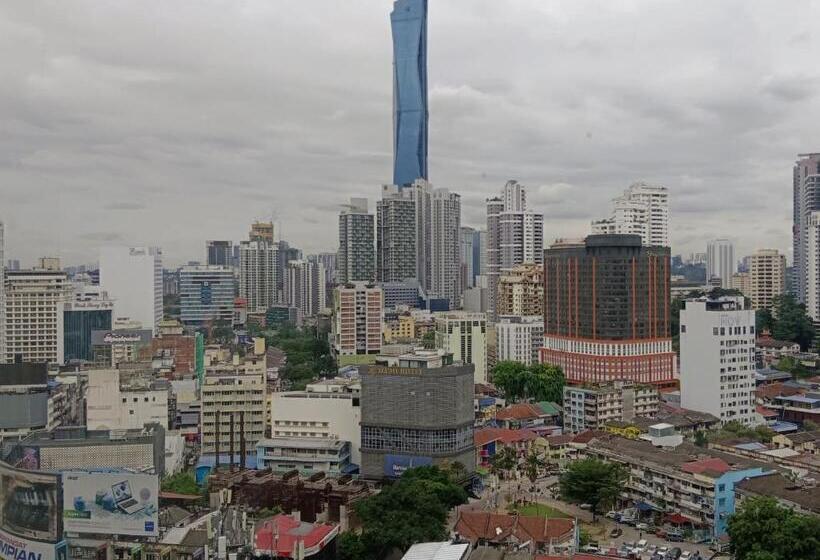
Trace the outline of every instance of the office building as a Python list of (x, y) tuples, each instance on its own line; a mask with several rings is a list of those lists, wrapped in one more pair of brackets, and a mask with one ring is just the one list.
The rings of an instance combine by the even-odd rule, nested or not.
[(156, 332), (156, 327), (163, 317), (163, 284), (162, 251), (156, 247), (104, 247), (100, 254), (100, 285), (116, 303), (114, 319), (127, 319), (141, 323), (142, 327)]
[(339, 247), (337, 255), (337, 276), (336, 281), (340, 284), (359, 281), (370, 282), (375, 281), (374, 216), (368, 213), (368, 203), (366, 198), (352, 198), (339, 215)]
[(334, 295), (331, 348), (337, 359), (342, 356), (380, 354), (382, 345), (383, 315), (383, 295), (381, 287), (362, 282), (357, 282), (336, 287)]
[(469, 475), (476, 466), (473, 436), (474, 410), (474, 380), (473, 365), (454, 364), (451, 356), (436, 351), (418, 351), (413, 353), (378, 360), (376, 365), (361, 366), (361, 477), (374, 479), (399, 477), (406, 469), (416, 466), (461, 463)]
[(394, 163), (393, 184), (400, 186), (412, 184), (416, 179), (428, 179), (427, 157), (428, 153), (427, 49), (427, 0), (397, 0), (390, 15), (393, 44), (393, 137)]
[(72, 300), (73, 291), (65, 273), (60, 271), (24, 270), (6, 272), (5, 293), (5, 340), (5, 363), (13, 364), (18, 356), (24, 362), (45, 362), (59, 364), (64, 363), (64, 327), (63, 304)]
[(563, 393), (563, 409), (564, 431), (578, 433), (590, 430), (602, 430), (611, 422), (631, 422), (637, 417), (652, 418), (659, 412), (660, 398), (657, 387), (650, 385), (639, 385), (618, 382), (608, 385), (592, 387), (565, 386)]
[(486, 201), (487, 221), (486, 269), (482, 269), (482, 274), (487, 276), (489, 295), (489, 319), (494, 322), (497, 314), (498, 286), (502, 274), (522, 264), (541, 264), (543, 260), (543, 215), (527, 209), (526, 188), (515, 181), (508, 181), (505, 185), (500, 197), (491, 198)]
[(280, 252), (277, 245), (270, 244), (264, 241), (243, 241), (240, 245), (240, 280), (239, 293), (240, 297), (246, 300), (248, 310), (252, 312), (260, 312), (265, 311), (274, 304), (279, 303), (277, 288), (279, 277)]
[(289, 306), (297, 308), (303, 317), (316, 317), (322, 309), (325, 309), (326, 297), (324, 277), (324, 269), (321, 263), (315, 260), (296, 260), (288, 263), (285, 286), (287, 294), (287, 302)]
[(234, 244), (230, 241), (211, 240), (206, 242), (206, 263), (210, 266), (235, 267), (236, 263), (234, 259)]
[(167, 430), (169, 414), (169, 383), (163, 379), (157, 381), (134, 377), (126, 381), (121, 379), (121, 372), (115, 369), (102, 369), (88, 371), (88, 388), (86, 396), (86, 425), (89, 430), (137, 430), (148, 424), (158, 424)]
[(732, 277), (738, 268), (734, 256), (734, 249), (732, 243), (727, 239), (716, 239), (708, 243), (707, 248), (707, 282), (719, 277), (720, 281), (720, 287), (727, 289), (731, 288)]
[(481, 257), (482, 251), (481, 246), (482, 233), (485, 238), (487, 233), (471, 227), (462, 226), (461, 230), (462, 274), (462, 285), (465, 290), (476, 286), (476, 279), (481, 273)]
[(99, 286), (84, 285), (75, 287), (73, 298), (62, 304), (64, 340), (64, 360), (66, 364), (73, 362), (93, 362), (93, 352), (92, 333), (96, 330), (111, 330), (113, 325), (114, 302), (108, 296)]
[[(813, 289), (809, 284), (809, 275), (816, 272), (809, 263), (812, 253), (809, 247), (811, 233), (816, 233), (818, 218), (812, 213), (820, 210), (820, 153), (805, 153), (799, 155), (793, 167), (793, 274), (792, 284), (799, 302), (808, 304), (809, 291)], [(815, 262), (819, 259), (816, 254), (813, 258)], [(812, 315), (813, 319), (818, 320), (818, 315)]]
[(724, 422), (735, 421), (752, 426), (755, 422), (755, 310), (745, 308), (744, 297), (738, 296), (715, 299), (703, 298), (686, 301), (680, 315), (681, 404), (684, 408), (712, 414)]
[(421, 291), (418, 282), (414, 279), (410, 279), (403, 281), (385, 282), (379, 283), (384, 295), (384, 307), (386, 311), (393, 311), (400, 306), (406, 306), (410, 308), (414, 308), (419, 307), (421, 297), (420, 295)]
[[(6, 358), (5, 347), (5, 314), (6, 310), (5, 295), (5, 271), (3, 267), (5, 262), (4, 251), (4, 223), (0, 220), (0, 364), (4, 363)], [(9, 265), (9, 270), (12, 270)]]
[(764, 309), (771, 310), (774, 298), (785, 293), (785, 283), (786, 257), (773, 249), (760, 249), (751, 255), (749, 261), (749, 291), (741, 292), (750, 298), (752, 309)]
[(488, 382), (487, 357), (487, 322), (486, 315), (482, 313), (456, 312), (448, 312), (435, 314), (435, 343), (437, 348), (452, 355), (453, 360), (474, 365), (475, 383), (484, 383)]
[(180, 320), (185, 324), (199, 326), (223, 322), (230, 324), (233, 317), (235, 285), (234, 271), (228, 266), (206, 265), (208, 266), (185, 266), (180, 269)]
[[(336, 279), (338, 275), (337, 266), (337, 252), (327, 252), (316, 255), (317, 261), (323, 265), (326, 297), (325, 308), (332, 308), (333, 304), (333, 289), (337, 281)], [(371, 280), (375, 279), (375, 252), (373, 252), (373, 272)], [(371, 241), (371, 250), (373, 248)]]
[(584, 242), (563, 242), (552, 245), (545, 253), (544, 272), (545, 283), (544, 346), (541, 352), (541, 362), (560, 366), (570, 384), (603, 383), (619, 380), (674, 386), (676, 375), (676, 355), (672, 348), (670, 297), (670, 249), (663, 247), (644, 246), (639, 235), (589, 235)]
[(411, 189), (402, 189), (393, 185), (383, 185), (382, 190), (382, 198), (377, 203), (377, 278), (379, 282), (402, 282), (407, 280), (416, 279), (416, 210), (415, 191)]
[(258, 469), (270, 469), (274, 472), (285, 473), (295, 469), (302, 474), (309, 475), (321, 472), (331, 476), (339, 476), (352, 473), (355, 469), (351, 462), (351, 442), (329, 437), (273, 437), (263, 439), (258, 442), (256, 448)]
[(500, 277), (497, 292), (497, 301), (496, 308), (498, 315), (515, 315), (526, 316), (543, 315), (544, 309), (544, 274), (542, 265), (528, 264), (523, 264), (507, 271)]
[(274, 227), (272, 222), (263, 222), (257, 221), (251, 224), (251, 228), (249, 234), (249, 241), (259, 241), (264, 242), (271, 246), (274, 242)]
[(140, 323), (115, 322), (113, 328), (108, 330), (92, 330), (91, 336), (92, 354), (92, 361), (95, 366), (100, 368), (125, 367), (120, 364), (133, 364), (139, 362), (145, 363), (150, 361), (152, 356), (151, 346), (152, 336), (151, 330), (136, 328)]
[(538, 364), (539, 351), (543, 344), (543, 332), (544, 324), (542, 315), (526, 316), (504, 316), (500, 315), (495, 326), (497, 357), (497, 361), (512, 361), (528, 365)]
[(611, 217), (591, 223), (593, 234), (633, 234), (640, 235), (644, 245), (669, 247), (669, 220), (668, 189), (662, 186), (650, 185), (642, 181), (631, 185), (624, 191), (623, 195), (614, 199)]

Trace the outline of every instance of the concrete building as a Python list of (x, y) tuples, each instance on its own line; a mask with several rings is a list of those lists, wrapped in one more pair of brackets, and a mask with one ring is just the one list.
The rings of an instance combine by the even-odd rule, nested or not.
[(489, 320), (494, 321), (497, 314), (498, 285), (501, 275), (511, 269), (524, 263), (539, 264), (543, 263), (543, 214), (528, 210), (526, 200), (526, 188), (516, 181), (507, 181), (500, 197), (487, 199), (487, 222), (486, 269), (482, 267), (482, 274), (487, 276), (489, 295)]
[(726, 297), (714, 300), (705, 298), (686, 301), (680, 315), (681, 391), (681, 407), (688, 409), (713, 414), (723, 422), (736, 421), (748, 425), (755, 424), (755, 312), (751, 309), (744, 309), (744, 297)]
[(168, 430), (169, 408), (168, 398), (170, 386), (166, 381), (149, 382), (141, 384), (133, 384), (121, 383), (120, 371), (113, 369), (88, 371), (88, 388), (86, 398), (86, 425), (89, 430), (138, 430), (147, 424), (157, 424)]
[(229, 324), (233, 318), (235, 291), (235, 281), (233, 269), (226, 266), (207, 265), (209, 266), (186, 266), (181, 268), (179, 292), (180, 300), (180, 319), (184, 324), (200, 326), (224, 321)]
[(732, 275), (731, 282), (731, 289), (738, 290), (744, 295), (748, 297), (750, 293), (750, 274), (747, 272), (737, 272)]
[(217, 240), (210, 240), (206, 242), (206, 264), (209, 266), (215, 266), (235, 268), (237, 264), (234, 255), (234, 246), (231, 241)]
[(539, 350), (543, 345), (543, 332), (544, 324), (542, 315), (518, 316), (509, 316), (499, 315), (495, 328), (496, 332), (497, 356), (497, 361), (512, 361), (530, 365), (538, 363)]
[(785, 293), (786, 257), (774, 249), (760, 249), (751, 255), (749, 265), (749, 291), (743, 293), (750, 298), (752, 309), (766, 309), (771, 310), (774, 298)]
[(650, 246), (669, 247), (669, 220), (668, 189), (662, 186), (652, 185), (642, 182), (631, 184), (622, 195), (613, 200), (613, 209), (611, 217), (591, 223), (593, 234), (633, 234), (640, 235), (644, 245)]
[(156, 247), (104, 247), (100, 254), (100, 286), (117, 302), (114, 319), (128, 319), (141, 322), (142, 326), (155, 332), (157, 324), (163, 317), (163, 284), (162, 251)]
[(415, 278), (403, 281), (381, 282), (378, 284), (382, 288), (384, 296), (384, 307), (386, 311), (392, 311), (401, 306), (405, 306), (409, 308), (415, 308), (419, 306), (420, 296), (420, 287)]
[(5, 262), (6, 264), (4, 249), (4, 224), (0, 219), (0, 364), (4, 363), (6, 359), (5, 344), (5, 315), (6, 311), (5, 294)]
[(287, 295), (287, 305), (298, 308), (303, 317), (315, 317), (325, 308), (326, 298), (323, 266), (319, 261), (308, 259), (310, 260), (296, 260), (288, 263), (286, 276), (285, 287)]
[[(820, 211), (820, 153), (805, 153), (799, 155), (793, 167), (793, 275), (792, 284), (799, 302), (808, 304), (809, 293), (812, 289), (808, 278), (813, 272), (816, 278), (817, 273), (809, 261), (813, 253), (814, 266), (817, 266), (817, 229), (820, 222), (820, 215), (813, 215), (814, 212)], [(814, 235), (814, 251), (809, 246)], [(820, 316), (812, 314), (813, 319), (817, 321)]]
[(640, 385), (616, 382), (612, 384), (595, 387), (587, 387), (565, 386), (563, 397), (563, 418), (565, 431), (576, 433), (592, 430), (602, 430), (610, 422), (629, 422), (638, 417), (653, 417), (659, 412), (660, 398), (657, 387), (650, 385)]
[(278, 288), (280, 268), (280, 259), (279, 246), (262, 241), (242, 241), (239, 248), (240, 273), (239, 296), (247, 301), (248, 310), (252, 312), (260, 312), (265, 311), (274, 304), (280, 303), (279, 299)]
[(339, 216), (339, 247), (337, 255), (337, 270), (336, 281), (341, 284), (358, 281), (371, 282), (375, 280), (375, 260), (374, 239), (375, 231), (373, 214), (368, 214), (368, 202), (366, 198), (351, 198), (350, 203), (344, 207)]
[(75, 286), (72, 300), (62, 304), (64, 340), (64, 362), (93, 362), (93, 330), (111, 330), (113, 325), (113, 313), (114, 304), (113, 300), (109, 299), (107, 293), (96, 286)]
[(376, 256), (377, 278), (379, 282), (400, 282), (411, 279), (418, 280), (416, 274), (416, 203), (413, 189), (405, 189), (392, 185), (382, 185), (382, 199), (377, 202), (377, 249)]
[(383, 324), (382, 312), (383, 308), (383, 294), (380, 287), (362, 282), (358, 282), (335, 287), (332, 332), (332, 351), (337, 357), (341, 356), (377, 354), (381, 353)]
[(18, 363), (0, 364), (0, 420), (0, 441), (17, 439), (25, 436), (33, 431), (49, 428), (49, 411), (50, 407), (49, 398), (48, 377), (45, 364)]
[(265, 469), (269, 468), (273, 471), (283, 473), (296, 469), (302, 474), (308, 475), (322, 472), (332, 476), (338, 476), (351, 473), (356, 468), (351, 465), (351, 442), (329, 437), (274, 437), (260, 440), (256, 447), (258, 469)]
[(727, 239), (716, 239), (707, 243), (707, 282), (718, 277), (720, 280), (720, 286), (725, 289), (731, 288), (733, 274), (737, 271), (737, 265), (734, 255), (734, 249), (732, 243)]
[(436, 329), (435, 338), (436, 347), (452, 355), (453, 360), (473, 365), (476, 384), (488, 382), (487, 357), (487, 316), (482, 313), (453, 312), (435, 314)]
[(272, 222), (265, 222), (257, 221), (251, 224), (251, 228), (249, 232), (249, 241), (260, 241), (268, 244), (269, 245), (273, 245), (274, 241), (274, 226)]
[(545, 251), (545, 311), (544, 346), (540, 357), (542, 362), (560, 366), (570, 384), (605, 383), (620, 380), (668, 386), (676, 384), (676, 355), (672, 348), (670, 297), (670, 257), (668, 248), (643, 245), (638, 235), (589, 235), (584, 242), (559, 242)]
[(459, 462), (465, 467), (467, 475), (475, 469), (475, 453), (473, 437), (474, 409), (474, 374), (472, 365), (455, 365), (450, 355), (427, 351), (378, 360), (377, 364), (360, 367), (362, 386), (361, 450), (362, 454), (361, 477), (374, 479), (399, 477), (408, 467)]
[(5, 363), (14, 363), (19, 356), (24, 362), (45, 362), (59, 364), (64, 363), (64, 327), (63, 304), (72, 300), (73, 292), (72, 287), (64, 272), (58, 271), (30, 270), (7, 271), (5, 275), (5, 320)]
[(461, 255), (461, 281), (463, 289), (466, 290), (475, 286), (475, 278), (480, 264), (476, 258), (479, 254), (477, 250), (476, 243), (478, 238), (476, 229), (470, 227), (462, 226), (461, 231), (460, 249)]
[(497, 305), (496, 311), (498, 315), (517, 315), (524, 316), (543, 315), (544, 309), (544, 275), (543, 266), (534, 264), (523, 264), (504, 272), (500, 277), (497, 289)]

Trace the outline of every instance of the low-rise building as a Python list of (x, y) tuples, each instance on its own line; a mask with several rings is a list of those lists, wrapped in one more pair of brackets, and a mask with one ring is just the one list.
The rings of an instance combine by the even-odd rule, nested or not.
[(820, 455), (820, 430), (806, 431), (784, 434), (778, 434), (772, 437), (772, 443), (777, 448), (785, 448), (793, 450), (799, 453), (805, 453), (811, 455)]
[(776, 499), (781, 505), (802, 514), (820, 516), (820, 487), (814, 482), (803, 480), (793, 481), (778, 473), (772, 473), (766, 475), (743, 479), (736, 484), (736, 498), (741, 505), (745, 499), (760, 497), (767, 497)]
[(518, 403), (500, 409), (496, 411), (495, 416), (496, 423), (502, 427), (515, 429), (522, 428), (527, 428), (536, 429), (550, 426), (554, 426), (560, 422), (561, 412), (561, 408), (554, 403), (544, 401), (540, 403)]
[(149, 380), (140, 384), (137, 377), (121, 384), (120, 371), (112, 369), (88, 371), (88, 389), (86, 399), (86, 424), (89, 430), (130, 430), (141, 429), (144, 425), (155, 423), (167, 430), (169, 423), (169, 399), (170, 385), (164, 380)]
[(304, 474), (313, 474), (319, 472), (337, 476), (350, 473), (351, 469), (351, 442), (334, 438), (305, 436), (307, 437), (276, 437), (263, 439), (258, 442), (256, 447), (257, 457), (257, 469), (269, 468), (279, 472), (287, 472), (295, 469)]
[(660, 404), (659, 394), (656, 387), (648, 385), (636, 385), (625, 383), (616, 383), (611, 385), (596, 387), (564, 386), (563, 417), (565, 430), (577, 433), (589, 430), (602, 430), (610, 421), (631, 421), (637, 417), (652, 417), (657, 414)]
[(478, 466), (486, 467), (490, 465), (492, 458), (504, 448), (512, 449), (517, 457), (523, 457), (528, 455), (538, 437), (535, 431), (529, 429), (483, 428), (476, 431), (474, 437), (476, 456)]
[(516, 514), (503, 514), (462, 509), (459, 513), (455, 526), (455, 532), (474, 546), (481, 544), (503, 549), (514, 547), (518, 550), (525, 550), (531, 554), (539, 552), (559, 553), (568, 551), (575, 546), (575, 520), (566, 518), (546, 518), (542, 516), (524, 516)]
[(479, 383), (488, 381), (487, 350), (488, 343), (486, 314), (481, 313), (451, 312), (435, 314), (436, 328), (435, 341), (436, 347), (452, 355), (454, 360), (474, 365), (475, 382)]
[(543, 317), (539, 315), (531, 316), (500, 316), (495, 326), (496, 331), (497, 361), (512, 361), (529, 365), (538, 363), (538, 353), (543, 344)]

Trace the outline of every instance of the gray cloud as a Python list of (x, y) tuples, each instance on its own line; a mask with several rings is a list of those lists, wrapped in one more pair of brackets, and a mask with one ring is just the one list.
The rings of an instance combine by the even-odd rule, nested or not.
[[(170, 264), (201, 258), (205, 239), (245, 237), (250, 220), (274, 216), (286, 238), (308, 251), (334, 250), (338, 207), (352, 195), (374, 199), (391, 175), (391, 62), (388, 0), (349, 2), (314, 0), (103, 3), (86, 0), (64, 3), (34, 0), (0, 4), (0, 125), (0, 213), (7, 224), (7, 253), (29, 262), (43, 254), (62, 254), (66, 262), (95, 261), (99, 245), (112, 242), (160, 244)], [(512, 177), (531, 187), (532, 206), (545, 213), (547, 239), (584, 235), (591, 220), (605, 215), (610, 200), (636, 179), (660, 183), (671, 188), (673, 252), (701, 250), (709, 236), (732, 236), (739, 255), (760, 246), (790, 247), (791, 165), (797, 152), (818, 150), (816, 124), (820, 116), (814, 55), (820, 48), (820, 39), (810, 26), (820, 15), (820, 6), (808, 0), (784, 3), (632, 0), (628, 2), (448, 0), (430, 2), (430, 163), (432, 183), (462, 193), (465, 225), (483, 225), (484, 201)]]

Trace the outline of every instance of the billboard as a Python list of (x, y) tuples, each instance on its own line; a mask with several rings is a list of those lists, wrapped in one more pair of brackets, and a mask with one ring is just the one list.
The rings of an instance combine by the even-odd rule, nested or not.
[(65, 472), (63, 476), (63, 527), (66, 532), (143, 536), (154, 536), (158, 534), (158, 497), (159, 487), (157, 475), (125, 473), (107, 473)]
[(58, 497), (59, 487), (59, 480), (56, 475), (15, 469), (4, 463), (0, 463), (0, 530), (19, 538), (55, 542), (59, 540), (61, 535)]
[(432, 458), (428, 457), (424, 457), (403, 455), (397, 455), (387, 454), (384, 459), (384, 475), (393, 478), (398, 478), (408, 469), (423, 466), (428, 466), (433, 464)]
[(66, 560), (66, 550), (65, 543), (57, 544), (32, 541), (14, 536), (0, 529), (0, 560)]
[(152, 339), (152, 331), (149, 329), (138, 329), (134, 330), (92, 330), (91, 335), (91, 341), (93, 346), (120, 344), (150, 344)]

